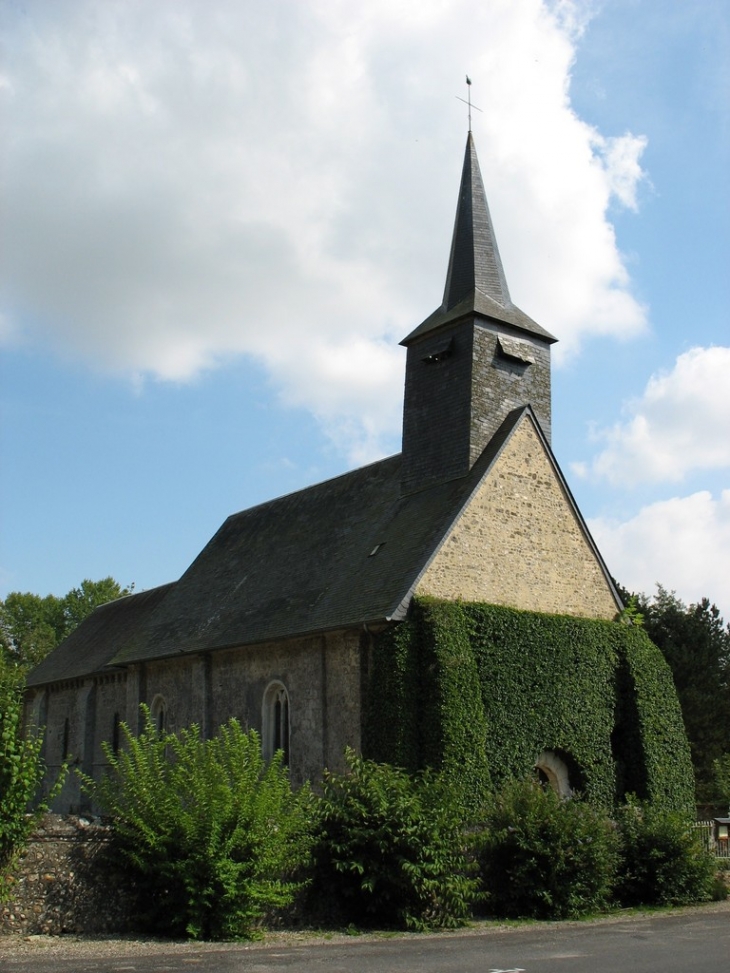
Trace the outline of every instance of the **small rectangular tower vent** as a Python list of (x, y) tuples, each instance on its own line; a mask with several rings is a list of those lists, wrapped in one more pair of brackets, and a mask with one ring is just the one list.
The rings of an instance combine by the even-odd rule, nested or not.
[(427, 354), (422, 357), (422, 361), (428, 363), (437, 362), (448, 357), (452, 353), (453, 337), (448, 337), (437, 343), (431, 345)]
[(535, 355), (534, 350), (529, 343), (512, 337), (501, 335), (497, 341), (500, 354), (506, 359), (528, 365), (535, 363)]

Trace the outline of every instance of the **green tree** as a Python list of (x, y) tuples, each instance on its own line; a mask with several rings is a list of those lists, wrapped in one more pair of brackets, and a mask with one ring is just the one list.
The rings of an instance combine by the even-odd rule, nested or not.
[(728, 806), (728, 814), (730, 814), (730, 751), (714, 761), (715, 781), (717, 796)]
[(543, 788), (534, 780), (510, 780), (487, 806), (479, 860), (489, 911), (498, 916), (555, 919), (574, 918), (604, 909), (608, 904), (619, 858), (615, 829), (602, 811), (579, 799), (563, 800), (549, 787)]
[(0, 604), (0, 647), (5, 663), (26, 670), (40, 662), (64, 637), (65, 627), (62, 600), (52, 595), (41, 597), (31, 593), (11, 592)]
[(655, 804), (630, 799), (618, 812), (616, 823), (621, 849), (621, 858), (615, 892), (617, 898), (624, 906), (643, 905), (680, 905), (709, 900), (712, 896), (716, 869), (713, 859), (703, 848), (691, 817)]
[(717, 607), (705, 598), (695, 604), (685, 605), (676, 595), (659, 585), (655, 596), (650, 600), (644, 595), (636, 596), (636, 602), (644, 616), (644, 627), (649, 636), (662, 652), (672, 671), (690, 744), (699, 801), (712, 801), (718, 797), (714, 764), (726, 752), (730, 733), (730, 625), (725, 624)]
[(51, 595), (43, 597), (32, 593), (11, 592), (0, 604), (0, 657), (7, 664), (27, 671), (37, 664), (66, 637), (97, 607), (107, 602), (131, 593), (133, 586), (123, 589), (111, 576), (98, 581), (84, 580), (79, 587), (73, 589), (61, 598)]
[(39, 802), (38, 797), (45, 770), (41, 755), (42, 733), (23, 726), (23, 688), (25, 673), (37, 664), (89, 614), (99, 605), (131, 592), (109, 577), (96, 582), (87, 580), (61, 598), (51, 595), (43, 597), (31, 593), (11, 592), (0, 604), (0, 899), (7, 890), (7, 880), (10, 868), (35, 827), (40, 816), (47, 811), (65, 776), (65, 769), (49, 795)]
[(40, 732), (23, 732), (22, 680), (19, 670), (0, 666), (0, 901), (7, 896), (9, 889), (8, 877), (16, 857), (26, 844), (39, 819), (47, 810), (65, 775), (65, 767), (55, 786), (45, 800), (36, 803), (32, 814), (26, 813), (37, 799), (45, 769), (40, 756), (42, 737)]
[(107, 577), (98, 581), (83, 580), (80, 586), (69, 591), (62, 600), (64, 623), (64, 638), (68, 636), (88, 615), (101, 605), (132, 593), (134, 585), (122, 588), (117, 581), (111, 577)]
[(395, 926), (417, 930), (463, 925), (478, 897), (476, 880), (468, 874), (459, 794), (449, 780), (428, 770), (412, 775), (398, 768), (362, 759), (349, 749), (345, 752), (349, 771), (343, 774), (325, 773), (317, 817), (313, 895), (320, 910), (327, 910), (341, 921), (357, 924)]
[(301, 867), (308, 861), (312, 796), (307, 786), (293, 794), (281, 751), (268, 763), (263, 760), (260, 740), (255, 731), (245, 732), (234, 718), (227, 722), (213, 739), (204, 740), (196, 724), (175, 734), (159, 733), (147, 707), (142, 705), (144, 728), (137, 737), (122, 723), (125, 745), (118, 752), (103, 744), (109, 770), (99, 783), (82, 774), (84, 786), (112, 819), (114, 841), (119, 861), (127, 865), (133, 882), (140, 894), (140, 917), (146, 926), (170, 934), (211, 940), (254, 936), (266, 913), (290, 905), (301, 883)]

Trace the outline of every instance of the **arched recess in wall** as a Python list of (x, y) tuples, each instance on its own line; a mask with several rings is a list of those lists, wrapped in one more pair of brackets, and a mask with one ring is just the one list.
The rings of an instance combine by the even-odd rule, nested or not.
[(47, 731), (48, 711), (48, 691), (45, 689), (37, 691), (32, 704), (30, 716), (32, 726), (43, 732), (40, 755), (43, 760), (47, 762), (47, 743), (48, 735)]
[(561, 798), (568, 798), (572, 796), (573, 790), (571, 786), (569, 770), (565, 761), (553, 751), (543, 751), (538, 757), (535, 763), (535, 769), (541, 783), (552, 788)]
[(65, 717), (63, 727), (61, 753), (61, 762), (66, 761), (70, 756), (70, 722), (69, 717)]
[(93, 775), (96, 718), (97, 687), (94, 685), (89, 689), (84, 708), (83, 741), (83, 749), (81, 757), (81, 770), (89, 776)]
[(167, 705), (165, 699), (161, 694), (157, 694), (153, 699), (150, 708), (151, 719), (159, 734), (162, 734), (167, 728)]
[(120, 747), (121, 725), (120, 713), (116, 710), (113, 715), (111, 729), (111, 746), (112, 752), (115, 756), (119, 751)]
[(285, 765), (289, 766), (290, 750), (290, 707), (288, 693), (283, 683), (276, 681), (268, 685), (264, 694), (262, 706), (262, 745), (263, 755), (266, 760), (270, 760), (278, 750), (282, 750)]

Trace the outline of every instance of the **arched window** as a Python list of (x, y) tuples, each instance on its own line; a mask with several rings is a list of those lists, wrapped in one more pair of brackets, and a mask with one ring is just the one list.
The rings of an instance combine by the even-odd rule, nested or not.
[(64, 721), (62, 745), (62, 760), (65, 761), (69, 758), (70, 733), (70, 724), (67, 716)]
[(112, 733), (111, 746), (114, 756), (118, 753), (120, 746), (120, 717), (118, 711), (114, 713), (112, 723)]
[(568, 768), (564, 760), (552, 751), (543, 751), (538, 757), (535, 764), (535, 768), (539, 781), (545, 786), (550, 786), (561, 798), (568, 798), (572, 796), (572, 790), (570, 782)]
[(36, 728), (45, 728), (47, 721), (48, 699), (48, 695), (46, 690), (40, 690), (35, 696), (32, 704), (31, 717), (32, 725)]
[(150, 713), (152, 721), (160, 735), (165, 732), (167, 725), (167, 705), (163, 695), (157, 694), (153, 700), (150, 709)]
[(273, 682), (267, 688), (264, 694), (262, 710), (262, 746), (264, 758), (269, 761), (277, 751), (282, 751), (285, 765), (289, 766), (290, 712), (288, 692), (281, 682)]

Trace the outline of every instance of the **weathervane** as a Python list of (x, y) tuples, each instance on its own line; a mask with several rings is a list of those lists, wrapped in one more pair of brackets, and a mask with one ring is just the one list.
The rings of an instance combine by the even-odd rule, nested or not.
[(466, 100), (458, 96), (455, 96), (457, 99), (468, 105), (468, 130), (471, 134), (472, 123), (471, 125), (471, 114), (472, 108), (478, 111), (483, 111), (477, 106), (473, 106), (471, 102), (471, 94), (470, 96), (472, 82), (468, 74), (466, 77), (467, 91), (468, 97)]

